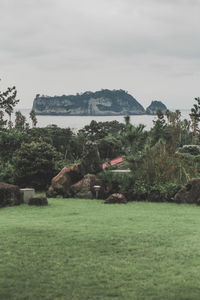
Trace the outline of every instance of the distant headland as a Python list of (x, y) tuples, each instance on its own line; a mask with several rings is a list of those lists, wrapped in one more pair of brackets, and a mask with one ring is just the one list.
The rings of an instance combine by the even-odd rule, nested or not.
[(148, 114), (152, 115), (156, 114), (157, 109), (161, 109), (164, 113), (168, 108), (160, 101), (152, 101), (145, 111), (144, 107), (134, 98), (134, 97), (127, 92), (123, 90), (112, 90), (104, 89), (99, 91), (93, 92), (87, 91), (81, 94), (71, 95), (55, 96), (51, 97), (38, 94), (36, 96), (33, 103), (33, 108), (37, 115), (59, 115), (82, 116), (107, 116), (130, 115), (139, 115)]

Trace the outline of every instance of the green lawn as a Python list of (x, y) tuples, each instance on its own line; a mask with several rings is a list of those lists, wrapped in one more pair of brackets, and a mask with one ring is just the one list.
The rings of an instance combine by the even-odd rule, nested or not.
[(185, 205), (153, 203), (130, 203), (126, 205), (104, 205), (102, 201), (69, 199), (50, 199), (48, 207), (31, 207), (25, 205), (0, 209), (0, 300), (15, 299), (53, 299), (91, 300), (122, 299), (126, 300), (143, 299), (175, 300), (183, 299), (187, 300), (200, 299), (200, 207), (191, 205)]

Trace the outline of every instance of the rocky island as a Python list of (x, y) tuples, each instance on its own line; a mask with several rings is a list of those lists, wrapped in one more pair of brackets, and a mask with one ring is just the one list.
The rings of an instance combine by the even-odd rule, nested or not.
[(105, 89), (100, 91), (92, 92), (88, 91), (82, 94), (57, 96), (52, 97), (48, 96), (40, 95), (36, 95), (33, 104), (33, 108), (37, 115), (60, 115), (83, 116), (93, 116), (130, 115), (141, 115), (147, 113), (143, 106), (130, 94), (123, 90), (111, 90)]
[(155, 115), (157, 110), (159, 109), (163, 111), (165, 113), (167, 109), (167, 107), (160, 101), (152, 101), (150, 105), (146, 108), (146, 114), (153, 115)]

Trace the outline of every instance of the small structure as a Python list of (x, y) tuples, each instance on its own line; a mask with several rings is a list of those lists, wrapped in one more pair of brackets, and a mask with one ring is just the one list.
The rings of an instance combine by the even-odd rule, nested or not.
[(26, 203), (27, 204), (28, 204), (31, 198), (35, 196), (35, 190), (32, 188), (22, 188), (24, 189), (20, 189), (20, 195), (22, 202)]
[(117, 170), (111, 170), (112, 173), (129, 173), (132, 171), (129, 169), (121, 169)]
[(96, 193), (96, 199), (98, 199), (98, 195), (101, 188), (101, 186), (99, 185), (94, 185), (93, 187)]
[[(123, 158), (122, 157), (118, 157), (110, 161), (110, 165), (113, 166), (117, 164), (119, 164), (123, 162)], [(103, 162), (102, 167), (103, 170), (109, 166), (105, 163), (104, 164)]]

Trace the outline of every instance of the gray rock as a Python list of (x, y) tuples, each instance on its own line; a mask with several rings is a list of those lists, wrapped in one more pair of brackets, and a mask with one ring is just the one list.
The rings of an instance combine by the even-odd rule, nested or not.
[(48, 190), (47, 192), (47, 196), (50, 197), (54, 197), (58, 196), (69, 197), (71, 196), (70, 191), (70, 186), (79, 180), (80, 180), (81, 176), (79, 170), (79, 165), (75, 165), (71, 167), (66, 167), (61, 170), (51, 181), (51, 185)]
[(146, 108), (146, 114), (152, 115), (156, 115), (157, 110), (159, 109), (164, 113), (166, 112), (167, 108), (161, 101), (152, 101), (150, 105)]
[(111, 195), (105, 200), (105, 202), (103, 203), (108, 204), (112, 204), (119, 203), (126, 204), (127, 202), (127, 201), (126, 197), (122, 194), (118, 193), (115, 193)]
[(177, 192), (174, 198), (177, 203), (195, 203), (199, 205), (200, 203), (200, 178), (196, 178), (191, 180), (181, 189)]
[[(71, 186), (71, 192), (72, 192), (74, 197), (77, 198), (87, 198), (89, 199), (96, 198), (96, 194), (94, 186), (98, 185), (101, 186), (101, 182), (100, 179), (97, 178), (96, 175), (90, 174), (86, 174), (83, 179)], [(100, 189), (100, 193), (101, 195), (101, 191)]]

